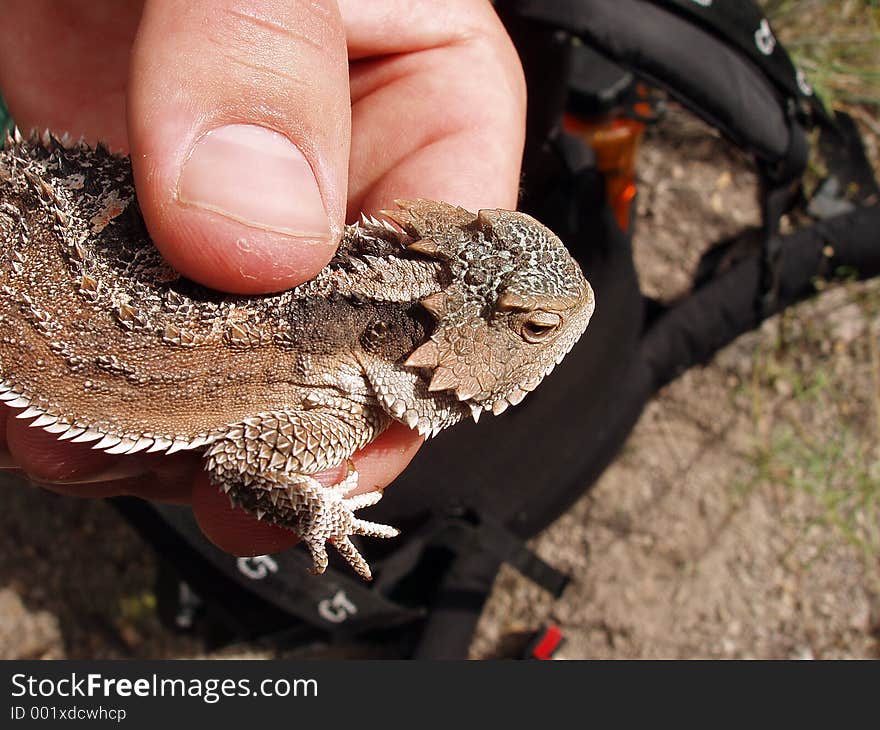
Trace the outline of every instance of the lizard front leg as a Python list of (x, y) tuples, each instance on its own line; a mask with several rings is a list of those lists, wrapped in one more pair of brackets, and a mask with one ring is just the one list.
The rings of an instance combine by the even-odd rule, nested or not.
[(350, 461), (348, 474), (337, 485), (326, 487), (313, 478), (312, 474), (343, 464), (357, 450), (373, 440), (387, 427), (389, 420), (382, 412), (333, 398), (305, 411), (276, 411), (259, 414), (231, 426), (214, 441), (206, 454), (210, 480), (227, 493), (234, 502), (260, 518), (290, 529), (302, 538), (311, 553), (314, 573), (323, 573), (327, 565), (326, 542), (330, 541), (359, 574), (368, 581), (371, 577), (369, 566), (349, 539), (351, 535), (393, 537), (399, 533), (392, 527), (362, 520), (355, 516), (355, 510), (375, 504), (381, 497), (381, 491), (346, 497), (357, 485), (358, 475)]

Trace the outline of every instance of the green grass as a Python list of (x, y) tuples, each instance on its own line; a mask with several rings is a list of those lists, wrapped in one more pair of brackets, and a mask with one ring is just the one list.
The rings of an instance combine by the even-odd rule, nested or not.
[(880, 558), (880, 536), (877, 531), (880, 517), (880, 461), (876, 457), (875, 449), (850, 429), (844, 426), (830, 432), (820, 439), (797, 428), (790, 422), (783, 422), (774, 427), (771, 445), (757, 455), (765, 478), (771, 478), (793, 490), (809, 496), (815, 507), (814, 515), (805, 527), (815, 524), (828, 528), (860, 551), (866, 562), (873, 562)]
[[(820, 526), (824, 547), (840, 539), (860, 550), (867, 566), (880, 562), (880, 347), (873, 322), (880, 320), (880, 282), (845, 282), (843, 304), (857, 304), (865, 325), (863, 335), (848, 343), (835, 342), (832, 328), (828, 326), (829, 306), (794, 307), (777, 320), (776, 332), (756, 348), (751, 378), (735, 397), (749, 399), (755, 432), (749, 477), (732, 486), (733, 495), (739, 502), (760, 485), (772, 484), (809, 499), (811, 518), (803, 527), (804, 540), (812, 524)], [(760, 3), (770, 18), (777, 35), (828, 106), (847, 110), (863, 123), (863, 132), (876, 143), (880, 132), (880, 0), (764, 0)], [(822, 285), (820, 290), (839, 285)]]
[[(880, 348), (874, 323), (880, 318), (880, 281), (846, 284), (843, 305), (857, 304), (865, 326), (862, 334), (849, 343), (837, 342), (824, 317), (821, 302), (807, 311), (792, 310), (779, 320), (775, 336), (756, 347), (751, 379), (737, 395), (749, 398), (755, 436), (751, 457), (751, 476), (732, 486), (733, 496), (740, 502), (761, 485), (773, 484), (809, 499), (811, 518), (803, 527), (804, 536), (812, 525), (824, 527), (823, 533), (845, 541), (859, 550), (866, 565), (875, 565), (880, 558)], [(827, 537), (821, 547), (828, 547), (832, 539)]]

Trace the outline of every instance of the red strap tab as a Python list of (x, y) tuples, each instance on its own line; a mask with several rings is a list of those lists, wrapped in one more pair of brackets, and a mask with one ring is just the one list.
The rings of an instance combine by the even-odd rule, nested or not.
[(556, 625), (549, 625), (533, 647), (531, 654), (533, 658), (541, 660), (549, 660), (553, 659), (553, 655), (559, 648), (563, 641), (563, 636), (560, 628)]

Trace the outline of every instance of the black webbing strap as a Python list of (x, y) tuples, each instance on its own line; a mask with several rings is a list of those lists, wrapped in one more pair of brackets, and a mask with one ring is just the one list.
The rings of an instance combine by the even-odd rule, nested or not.
[(160, 555), (174, 566), (186, 582), (203, 598), (215, 604), (232, 603), (230, 615), (238, 619), (240, 633), (246, 635), (260, 634), (259, 627), (244, 624), (248, 616), (259, 615), (260, 606), (252, 606), (252, 611), (243, 613), (242, 608), (257, 599), (287, 615), (289, 620), (298, 619), (328, 632), (336, 638), (346, 638), (378, 627), (387, 628), (422, 618), (423, 611), (403, 606), (389, 599), (372, 585), (331, 566), (321, 578), (308, 575), (310, 560), (302, 550), (288, 550), (276, 555), (239, 558), (225, 553), (204, 538), (189, 509), (168, 505), (152, 505), (130, 497), (111, 500)]
[(778, 43), (768, 21), (756, 3), (743, 0), (727, 2), (696, 2), (692, 0), (651, 0), (693, 21), (727, 43), (735, 46), (757, 66), (776, 86), (782, 95), (799, 101), (800, 112), (807, 110), (814, 121), (830, 125), (834, 124), (820, 98), (816, 96), (806, 78), (794, 65), (782, 45)]
[(801, 127), (798, 121), (792, 118), (790, 122), (789, 148), (783, 159), (776, 166), (758, 161), (761, 198), (763, 248), (761, 286), (761, 292), (756, 304), (760, 320), (762, 320), (778, 309), (779, 284), (782, 250), (782, 242), (779, 234), (781, 218), (803, 199), (801, 181), (809, 158), (809, 148), (805, 131)]
[(231, 604), (233, 608), (225, 617), (227, 623), (238, 623), (238, 633), (255, 637), (262, 633), (259, 626), (245, 625), (247, 621), (259, 620), (260, 602), (283, 613), (327, 632), (339, 641), (375, 629), (385, 629), (424, 618), (426, 608), (405, 606), (388, 598), (388, 594), (415, 569), (427, 548), (443, 547), (458, 555), (488, 553), (494, 560), (507, 562), (555, 597), (560, 596), (570, 578), (531, 552), (522, 540), (502, 525), (490, 519), (441, 517), (430, 521), (408, 537), (398, 550), (377, 563), (377, 579), (371, 584), (331, 567), (319, 579), (308, 575), (309, 559), (301, 550), (288, 550), (277, 555), (240, 558), (227, 554), (204, 539), (189, 509), (168, 505), (154, 505), (131, 498), (119, 498), (111, 501), (165, 560), (169, 561), (199, 596), (215, 605)]
[(570, 577), (546, 562), (533, 552), (522, 539), (501, 523), (491, 517), (468, 510), (460, 518), (450, 518), (431, 540), (432, 545), (441, 545), (448, 548), (457, 554), (486, 553), (514, 568), (524, 576), (556, 598), (562, 594), (570, 581)]
[(525, 542), (500, 523), (490, 518), (483, 517), (477, 531), (477, 537), (479, 544), (556, 598), (561, 596), (570, 581), (570, 576), (546, 562), (530, 549)]
[(448, 522), (446, 528), (436, 538), (457, 555), (444, 574), (432, 601), (422, 633), (413, 656), (417, 659), (466, 659), (473, 633), (501, 563), (506, 562), (558, 599), (569, 582), (569, 577), (548, 564), (528, 549), (524, 542), (499, 522), (470, 512)]
[(854, 209), (857, 205), (875, 205), (880, 199), (880, 190), (858, 129), (853, 119), (845, 113), (838, 111), (835, 115), (835, 126), (822, 126), (819, 141), (819, 148), (829, 175), (818, 187), (809, 201), (808, 212), (816, 218), (826, 219)]
[[(644, 363), (650, 373), (652, 393), (694, 365), (705, 363), (720, 349), (742, 334), (754, 329), (761, 322), (753, 304), (761, 289), (761, 264), (759, 251), (753, 251), (718, 273), (688, 296), (667, 309), (655, 320), (643, 339), (637, 363)], [(831, 278), (856, 273), (861, 280), (880, 275), (880, 203), (871, 206), (859, 207), (848, 213), (798, 229), (793, 233), (780, 236), (783, 251), (780, 261), (779, 294), (775, 313), (816, 294), (816, 278)]]
[(440, 579), (419, 639), (412, 655), (412, 659), (453, 660), (467, 658), (476, 626), (500, 566), (500, 561), (493, 555), (484, 551), (471, 551), (459, 555), (447, 569)]

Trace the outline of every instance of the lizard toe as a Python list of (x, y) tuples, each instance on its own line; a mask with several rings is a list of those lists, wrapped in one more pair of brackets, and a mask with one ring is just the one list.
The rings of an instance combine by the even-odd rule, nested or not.
[(391, 526), (359, 519), (353, 519), (351, 527), (351, 534), (387, 538), (396, 537), (401, 533), (398, 529)]
[(313, 565), (309, 572), (314, 575), (320, 575), (325, 572), (328, 564), (328, 556), (325, 544), (325, 540), (322, 536), (318, 538), (308, 539), (305, 540), (313, 561)]
[(334, 539), (333, 543), (336, 548), (358, 575), (365, 580), (372, 580), (372, 575), (368, 563), (347, 536), (339, 539)]
[(352, 511), (377, 504), (382, 498), (383, 494), (381, 490), (375, 490), (344, 499), (343, 504)]

